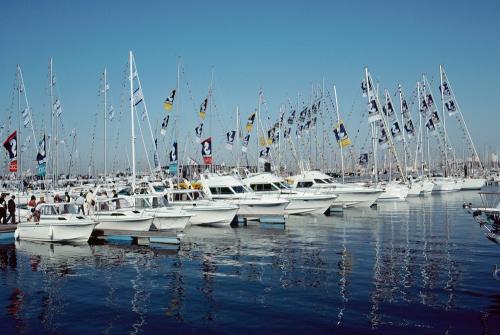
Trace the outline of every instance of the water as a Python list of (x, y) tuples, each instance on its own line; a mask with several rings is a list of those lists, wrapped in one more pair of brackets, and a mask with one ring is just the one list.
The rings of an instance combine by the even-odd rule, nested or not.
[(98, 333), (243, 334), (291, 334), (354, 333), (365, 332), (385, 334), (455, 334), (500, 333), (500, 284), (492, 276), (494, 264), (499, 262), (500, 247), (487, 240), (469, 215), (462, 208), (463, 201), (480, 203), (476, 192), (464, 192), (380, 205), (377, 209), (351, 210), (328, 217), (292, 217), (283, 225), (261, 225), (253, 223), (235, 228), (190, 228), (178, 249), (155, 246), (143, 247), (117, 241), (99, 245), (74, 246), (5, 241), (0, 243), (0, 322), (3, 333)]

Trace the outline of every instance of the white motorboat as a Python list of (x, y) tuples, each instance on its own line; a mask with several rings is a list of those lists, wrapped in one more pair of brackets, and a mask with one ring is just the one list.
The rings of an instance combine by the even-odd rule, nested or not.
[(20, 240), (51, 242), (72, 242), (76, 243), (89, 241), (88, 240), (94, 228), (95, 224), (92, 220), (85, 218), (83, 215), (77, 214), (77, 207), (73, 204), (64, 203), (60, 204), (40, 204), (34, 212), (29, 217), (23, 216), (15, 231), (15, 239)]
[(305, 192), (290, 188), (286, 183), (284, 179), (267, 172), (262, 173), (252, 174), (242, 180), (245, 184), (258, 194), (270, 195), (274, 195), (275, 197), (287, 199), (289, 203), (285, 209), (285, 214), (291, 215), (298, 214), (323, 214), (328, 211), (333, 204), (337, 197), (335, 194), (330, 194), (318, 192)]
[(98, 222), (94, 229), (103, 230), (115, 230), (138, 231), (149, 231), (154, 218), (143, 210), (139, 210), (132, 208), (129, 202), (124, 197), (117, 197), (119, 198), (107, 199), (99, 199), (97, 202), (97, 210), (95, 214), (95, 220)]
[(170, 206), (167, 201), (163, 196), (151, 195), (135, 195), (130, 200), (134, 202), (134, 208), (140, 210), (144, 210), (145, 214), (153, 216), (153, 225), (159, 230), (182, 230), (185, 228), (193, 214), (183, 210), (183, 208)]
[(231, 175), (206, 174), (201, 175), (201, 181), (204, 192), (209, 197), (214, 200), (228, 202), (239, 206), (237, 213), (238, 216), (251, 220), (256, 220), (265, 218), (278, 217), (284, 218), (285, 214), (285, 209), (289, 203), (287, 199), (259, 196), (247, 187), (237, 178)]
[[(191, 215), (189, 222), (192, 225), (227, 226), (230, 225), (236, 215), (239, 208), (238, 205), (216, 201), (212, 201), (206, 198), (202, 190), (192, 189), (190, 183), (186, 180), (179, 180), (167, 179), (165, 183), (159, 182), (150, 182), (145, 185), (146, 193), (166, 197), (170, 206), (180, 208)], [(179, 184), (183, 184), (183, 189), (179, 189)]]
[(333, 178), (319, 171), (307, 170), (298, 175), (292, 176), (287, 179), (289, 183), (293, 188), (304, 191), (311, 190), (320, 190), (329, 194), (333, 194), (337, 195), (337, 200), (333, 203), (333, 207), (339, 206), (343, 208), (352, 207), (369, 207), (375, 203), (383, 191), (382, 189), (354, 184), (345, 184), (336, 182)]
[(405, 201), (409, 191), (409, 187), (408, 185), (404, 183), (394, 182), (390, 182), (383, 186), (384, 191), (377, 200), (378, 201)]

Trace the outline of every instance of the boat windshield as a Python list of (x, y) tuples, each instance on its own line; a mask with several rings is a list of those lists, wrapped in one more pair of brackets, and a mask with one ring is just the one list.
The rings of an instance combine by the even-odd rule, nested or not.
[(274, 186), (279, 189), (290, 189), (290, 187), (280, 182), (276, 182), (272, 184), (274, 185)]
[(332, 178), (327, 178), (329, 179), (325, 179), (326, 183), (332, 184), (336, 181)]
[(130, 208), (131, 206), (129, 202), (124, 198), (114, 198), (106, 201), (100, 202), (98, 202), (98, 210), (101, 211), (110, 211), (118, 209)]
[(150, 199), (139, 197), (137, 198), (135, 198), (135, 208), (140, 209), (152, 208), (152, 206), (149, 200)]
[(165, 192), (167, 188), (165, 186), (161, 185), (154, 185), (153, 188), (155, 192)]
[(314, 181), (318, 184), (326, 184), (327, 182), (321, 179), (314, 179)]
[(244, 193), (249, 192), (242, 186), (232, 186), (233, 191), (238, 194), (240, 193)]

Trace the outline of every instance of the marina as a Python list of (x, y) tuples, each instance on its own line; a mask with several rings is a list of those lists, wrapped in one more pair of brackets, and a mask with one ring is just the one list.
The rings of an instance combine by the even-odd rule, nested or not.
[(239, 2), (220, 0), (205, 2), (123, 1), (113, 2), (55, 0), (48, 2), (6, 2), (0, 5), (1, 44), (0, 61), (0, 311), (1, 334), (456, 334), (500, 334), (500, 161), (498, 100), (500, 3), (441, 1), (336, 2), (317, 0), (306, 2)]
[(176, 247), (159, 245), (139, 246), (129, 241), (99, 241), (81, 245), (48, 244), (1, 239), (0, 248), (1, 283), (0, 300), (5, 309), (0, 317), (4, 329), (10, 333), (70, 332), (74, 334), (93, 332), (125, 333), (167, 331), (186, 333), (252, 333), (257, 329), (263, 334), (282, 332), (301, 334), (305, 332), (332, 333), (374, 332), (387, 334), (410, 333), (493, 333), (500, 320), (500, 307), (498, 303), (498, 283), (492, 275), (497, 256), (498, 246), (486, 240), (461, 204), (481, 201), (476, 192), (467, 191), (382, 204), (374, 208), (345, 210), (342, 214), (316, 217), (290, 216), (285, 225), (273, 226), (251, 223), (231, 228), (191, 227)]

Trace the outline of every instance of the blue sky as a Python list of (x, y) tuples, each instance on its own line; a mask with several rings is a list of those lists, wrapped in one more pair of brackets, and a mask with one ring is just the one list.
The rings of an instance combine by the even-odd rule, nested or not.
[[(134, 52), (150, 114), (156, 124), (163, 117), (162, 101), (176, 83), (176, 63), (180, 56), (185, 72), (181, 86), (181, 127), (190, 133), (198, 121), (196, 110), (206, 94), (213, 68), (216, 109), (212, 124), (212, 135), (221, 137), (234, 121), (234, 107), (239, 104), (243, 119), (256, 107), (259, 88), (263, 88), (269, 112), (276, 115), (280, 104), (299, 94), (308, 95), (314, 82), (317, 86), (325, 77), (327, 86), (337, 85), (342, 112), (346, 114), (355, 106), (348, 121), (351, 129), (361, 124), (365, 132), (368, 124), (361, 119), (364, 106), (361, 102), (359, 86), (364, 66), (368, 66), (376, 80), (392, 91), (402, 82), (408, 93), (423, 72), (430, 78), (439, 79), (439, 64), (444, 64), (471, 132), (481, 152), (486, 144), (496, 149), (498, 142), (496, 134), (500, 118), (496, 100), (500, 78), (499, 58), (500, 3), (493, 1), (470, 2), (466, 1), (357, 1), (345, 2), (323, 1), (294, 2), (286, 1), (181, 1), (3, 1), (0, 5), (0, 74), (0, 114), (7, 117), (16, 64), (21, 64), (35, 120), (48, 122), (47, 70), (49, 57), (53, 57), (58, 89), (64, 106), (63, 123), (66, 129), (76, 128), (78, 132), (82, 165), (86, 165), (96, 111), (99, 107), (98, 87), (100, 74), (107, 65), (111, 88), (110, 99), (118, 110), (120, 106), (121, 87), (128, 49)], [(128, 135), (128, 122), (110, 124), (110, 133), (114, 134), (118, 126)], [(221, 159), (232, 160), (221, 144), (215, 149)], [(96, 147), (102, 146), (100, 123), (97, 129)], [(121, 135), (119, 150), (124, 152), (128, 139)], [(202, 160), (197, 147), (188, 149), (196, 159)], [(186, 82), (190, 85), (194, 102), (186, 90)], [(116, 156), (115, 144), (110, 144), (109, 149)], [(34, 126), (40, 131), (40, 122)], [(103, 152), (99, 147), (96, 156)]]

